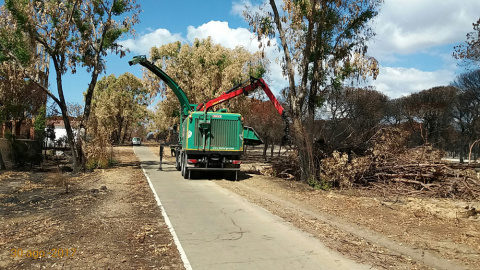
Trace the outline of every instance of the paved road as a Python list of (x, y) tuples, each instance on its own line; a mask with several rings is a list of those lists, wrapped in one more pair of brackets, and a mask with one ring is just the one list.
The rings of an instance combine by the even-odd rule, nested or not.
[(163, 171), (158, 171), (158, 158), (146, 147), (133, 147), (153, 185), (171, 222), (191, 266), (194, 270), (201, 269), (264, 269), (371, 269), (370, 266), (357, 264), (328, 249), (319, 241), (310, 235), (299, 231), (288, 223), (260, 207), (247, 201), (243, 198), (220, 187), (212, 181), (206, 180), (185, 180), (178, 171), (174, 169), (174, 164), (163, 163)]

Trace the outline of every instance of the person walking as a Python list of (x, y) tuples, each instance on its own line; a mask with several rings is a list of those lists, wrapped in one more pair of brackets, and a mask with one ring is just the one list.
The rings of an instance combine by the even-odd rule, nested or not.
[(164, 144), (162, 141), (160, 144), (159, 155), (160, 159), (159, 170), (162, 170), (162, 164), (164, 149)]

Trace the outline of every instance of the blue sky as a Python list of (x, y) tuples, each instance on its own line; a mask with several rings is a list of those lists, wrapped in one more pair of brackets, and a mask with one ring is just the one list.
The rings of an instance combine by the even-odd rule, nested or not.
[[(453, 47), (465, 41), (466, 34), (472, 30), (472, 23), (480, 17), (480, 0), (386, 0), (373, 24), (377, 34), (369, 47), (369, 54), (380, 61), (380, 73), (377, 79), (368, 83), (391, 98), (395, 98), (436, 86), (447, 85), (461, 72), (457, 65), (457, 60), (452, 58)], [(134, 55), (147, 54), (150, 47), (163, 45), (178, 40), (191, 43), (195, 38), (204, 38), (211, 36), (213, 41), (227, 47), (243, 46), (254, 53), (258, 46), (241, 15), (241, 11), (246, 4), (254, 8), (261, 1), (235, 0), (231, 1), (225, 0), (220, 1), (206, 0), (202, 1), (186, 0), (169, 1), (161, 0), (144, 0), (139, 2), (143, 11), (140, 15), (141, 22), (135, 26), (137, 34), (136, 38), (124, 37), (121, 44), (131, 49), (131, 53), (121, 59), (115, 55), (108, 55), (106, 74), (119, 75), (128, 71), (141, 78), (142, 74), (140, 66), (129, 66), (128, 62)], [(83, 103), (83, 93), (88, 86), (89, 75), (79, 70), (76, 75), (69, 75), (64, 78), (64, 85), (67, 101)], [(280, 67), (275, 63), (275, 58), (280, 56), (279, 51), (272, 48), (267, 51), (267, 57), (271, 59), (270, 72), (266, 79), (273, 91), (277, 92), (288, 84), (282, 76)], [(51, 89), (55, 91), (54, 78), (50, 78)]]

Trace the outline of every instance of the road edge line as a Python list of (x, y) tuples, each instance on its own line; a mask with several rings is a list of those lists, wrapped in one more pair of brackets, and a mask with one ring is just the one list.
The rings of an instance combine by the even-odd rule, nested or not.
[(172, 236), (179, 252), (185, 268), (187, 270), (193, 270), (191, 265), (181, 244), (179, 239), (167, 214), (165, 209), (164, 208), (158, 195), (155, 190), (151, 181), (143, 165), (141, 165), (141, 166), (143, 173), (146, 178), (150, 188), (152, 191), (158, 206), (160, 207), (162, 215), (164, 218), (166, 224)]

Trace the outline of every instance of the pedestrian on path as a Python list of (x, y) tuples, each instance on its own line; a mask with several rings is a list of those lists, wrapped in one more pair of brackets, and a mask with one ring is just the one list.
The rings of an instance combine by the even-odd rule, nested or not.
[(160, 161), (159, 170), (162, 170), (162, 164), (164, 149), (164, 144), (162, 141), (160, 144), (160, 148), (159, 153)]

